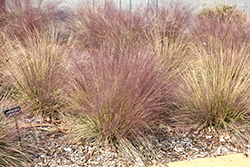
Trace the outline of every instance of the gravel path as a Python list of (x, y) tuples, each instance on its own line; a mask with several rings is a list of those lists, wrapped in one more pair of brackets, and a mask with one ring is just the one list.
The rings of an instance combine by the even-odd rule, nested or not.
[(84, 143), (69, 143), (67, 139), (68, 135), (64, 131), (49, 124), (40, 124), (44, 126), (37, 126), (27, 129), (26, 133), (22, 137), (23, 145), (29, 145), (22, 149), (27, 151), (32, 159), (33, 159), (31, 167), (46, 167), (44, 166), (53, 167), (53, 166), (62, 167), (95, 166), (95, 167), (108, 166), (112, 167), (121, 166), (148, 166), (152, 165), (167, 166), (166, 164), (170, 162), (181, 161), (186, 161), (199, 158), (213, 157), (237, 153), (243, 153), (247, 156), (250, 151), (250, 145), (248, 141), (240, 141), (236, 143), (234, 138), (227, 134), (217, 135), (212, 129), (210, 132), (196, 128), (191, 128), (171, 127), (162, 125), (156, 130), (151, 133), (148, 138), (148, 141), (152, 148), (147, 148), (144, 146), (135, 146), (137, 151), (141, 153), (141, 160), (134, 161), (126, 155), (111, 146), (108, 146), (103, 143), (99, 144), (93, 141), (89, 141)]

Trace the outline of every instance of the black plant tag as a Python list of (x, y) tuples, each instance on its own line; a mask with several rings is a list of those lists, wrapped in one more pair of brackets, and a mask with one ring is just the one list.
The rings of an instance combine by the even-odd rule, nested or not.
[(7, 117), (11, 117), (16, 115), (17, 114), (21, 113), (21, 108), (22, 107), (19, 106), (9, 109), (3, 111), (5, 116)]

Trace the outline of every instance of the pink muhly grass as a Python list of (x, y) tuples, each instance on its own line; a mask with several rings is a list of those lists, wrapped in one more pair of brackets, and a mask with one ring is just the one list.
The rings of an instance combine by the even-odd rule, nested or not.
[(193, 16), (191, 7), (187, 5), (180, 3), (171, 3), (167, 6), (161, 6), (157, 12), (157, 18), (153, 15), (156, 11), (151, 7), (148, 16), (148, 22), (152, 23), (153, 27), (149, 34), (148, 43), (148, 48), (155, 54), (161, 58), (165, 65), (164, 65), (166, 69), (171, 75), (172, 81), (179, 82), (180, 76), (181, 71), (186, 68), (186, 63), (188, 63), (190, 59), (190, 55), (192, 54), (192, 45), (189, 40), (189, 32), (191, 27), (192, 17)]
[(1, 29), (6, 33), (11, 36), (20, 40), (22, 40), (26, 38), (29, 34), (33, 34), (34, 36), (35, 31), (43, 32), (43, 33), (49, 29), (49, 25), (51, 25), (51, 24), (60, 12), (58, 13), (57, 9), (58, 3), (54, 2), (46, 2), (43, 0), (38, 1), (37, 4), (36, 4), (30, 0), (10, 0), (6, 1), (6, 12), (0, 16), (1, 24)]
[(175, 3), (171, 2), (171, 3), (167, 5), (162, 5), (156, 12), (152, 5), (149, 9), (148, 8), (149, 12), (147, 16), (148, 22), (151, 22), (151, 25), (155, 27), (153, 27), (153, 32), (157, 33), (152, 36), (156, 35), (161, 39), (168, 38), (169, 43), (170, 42), (174, 42), (179, 39), (184, 37), (187, 31), (188, 31), (191, 24), (193, 14), (192, 13), (192, 7), (185, 5), (181, 3)]
[(6, 10), (6, 4), (5, 6), (6, 1), (5, 0), (1, 0), (0, 3), (0, 14), (5, 14)]
[(192, 36), (195, 42), (198, 46), (206, 48), (206, 50), (215, 54), (226, 51), (227, 49), (231, 49), (240, 51), (243, 46), (244, 50), (249, 48), (250, 35), (249, 34), (249, 27), (250, 25), (246, 14), (232, 6), (225, 5), (223, 6), (217, 6), (214, 8), (203, 9), (200, 13), (197, 14), (195, 21), (194, 28), (192, 28)]
[(125, 10), (118, 10), (114, 3), (111, 1), (106, 3), (106, 7), (101, 6), (97, 6), (93, 12), (92, 6), (85, 5), (82, 7), (78, 8), (76, 12), (73, 12), (75, 16), (72, 19), (69, 28), (75, 33), (76, 37), (83, 46), (90, 48), (100, 48), (103, 44), (105, 45), (110, 44), (114, 46), (118, 50), (127, 46), (132, 45), (143, 43), (146, 41), (146, 22), (145, 24), (146, 13), (140, 10), (130, 13)]
[(110, 53), (109, 48), (103, 48), (99, 51), (90, 52), (88, 56), (83, 56), (80, 61), (75, 62), (75, 65), (73, 69), (73, 79), (71, 87), (69, 91), (69, 96), (73, 110), (79, 121), (76, 127), (77, 133), (79, 138), (85, 138), (96, 137), (100, 140), (108, 141), (116, 145), (122, 139), (134, 139), (139, 136), (143, 136), (143, 133), (151, 128), (155, 125), (159, 117), (158, 117), (163, 111), (165, 107), (167, 96), (169, 90), (167, 77), (164, 71), (164, 67), (156, 56), (152, 55), (141, 49), (128, 49), (118, 54), (114, 54)]

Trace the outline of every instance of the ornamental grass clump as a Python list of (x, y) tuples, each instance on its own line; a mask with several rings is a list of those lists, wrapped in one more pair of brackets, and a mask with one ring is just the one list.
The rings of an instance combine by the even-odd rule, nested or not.
[[(189, 62), (191, 59), (190, 55), (192, 54), (192, 46), (189, 40), (187, 31), (189, 30), (192, 16), (191, 7), (184, 5), (180, 3), (170, 3), (168, 7), (162, 6), (157, 12), (158, 17), (154, 18), (153, 15), (155, 13), (153, 9), (149, 15), (151, 20), (148, 22), (153, 22), (154, 27), (150, 33), (148, 33), (149, 38), (148, 39), (148, 46), (147, 46), (152, 53), (157, 55), (157, 57), (161, 58), (162, 62), (164, 63), (165, 69), (168, 73), (169, 78), (171, 78), (172, 83), (177, 83), (175, 84), (177, 87), (180, 77), (180, 73), (186, 68), (185, 64)], [(178, 92), (172, 93), (177, 89), (172, 89), (170, 94), (178, 94)], [(176, 100), (173, 99), (169, 101), (171, 103)], [(175, 105), (170, 104), (171, 108)], [(174, 96), (170, 97), (174, 99)]]
[(24, 47), (23, 42), (15, 41), (11, 41), (7, 38), (4, 40), (8, 40), (11, 50), (8, 54), (8, 60), (5, 64), (7, 71), (10, 76), (14, 88), (16, 92), (12, 97), (16, 99), (18, 103), (25, 105), (28, 109), (31, 115), (38, 115), (54, 117), (58, 116), (60, 110), (64, 103), (62, 94), (62, 89), (65, 82), (65, 73), (67, 66), (66, 59), (67, 51), (59, 44), (52, 41), (50, 36), (45, 34), (40, 36), (39, 34), (35, 36), (30, 36), (25, 42), (28, 47)]
[(76, 135), (79, 139), (88, 139), (93, 138), (100, 141), (105, 141), (118, 147), (122, 147), (121, 142), (127, 141), (140, 143), (140, 137), (144, 136), (146, 132), (156, 125), (159, 117), (163, 112), (166, 106), (167, 95), (169, 91), (170, 82), (161, 61), (154, 55), (150, 54), (142, 48), (138, 50), (130, 48), (118, 54), (114, 54), (110, 51), (112, 48), (105, 47), (98, 51), (92, 51), (77, 57), (77, 60), (71, 70), (72, 71), (73, 80), (71, 83), (71, 88), (68, 92), (69, 99), (71, 104), (72, 110), (77, 120), (75, 127)]
[(5, 33), (14, 38), (18, 38), (20, 40), (25, 40), (27, 36), (31, 35), (35, 35), (35, 32), (38, 31), (41, 33), (45, 33), (49, 28), (53, 21), (57, 18), (60, 13), (57, 9), (58, 3), (57, 3), (50, 1), (45, 2), (44, 0), (41, 0), (34, 2), (30, 0), (7, 0), (9, 1), (5, 1), (5, 12), (0, 13), (0, 29)]
[(219, 131), (222, 130), (232, 130), (239, 131), (249, 129), (250, 119), (249, 120), (250, 112), (250, 95), (249, 91), (250, 85), (250, 58), (248, 53), (243, 49), (240, 51), (228, 50), (219, 54), (210, 54), (204, 49), (198, 48), (196, 54), (197, 58), (196, 62), (190, 63), (189, 68), (183, 72), (182, 77), (184, 82), (181, 85), (180, 97), (182, 112), (186, 113), (185, 117), (190, 119), (189, 121), (200, 125), (205, 128), (212, 127)]
[(7, 35), (2, 32), (0, 32), (0, 88), (1, 86), (0, 93), (0, 97), (1, 97), (7, 93), (10, 93), (8, 92), (13, 91), (11, 84), (9, 81), (8, 75), (6, 71), (6, 67), (5, 64), (8, 59), (6, 55), (11, 51), (9, 47), (8, 46), (8, 42), (5, 40)]
[(146, 19), (146, 13), (140, 10), (137, 10), (133, 12), (129, 12), (126, 10), (119, 10), (116, 6), (113, 1), (108, 1), (105, 6), (101, 5), (96, 5), (93, 9), (92, 5), (85, 4), (82, 6), (77, 8), (77, 10), (72, 12), (73, 16), (70, 21), (68, 25), (69, 29), (73, 31), (76, 36), (76, 38), (83, 47), (88, 48), (100, 48), (101, 46), (109, 44), (116, 48), (117, 52), (118, 51), (129, 46), (134, 46), (146, 42), (146, 27), (150, 25), (145, 23)]
[(147, 17), (147, 23), (153, 26), (150, 28), (148, 32), (155, 32), (152, 34), (147, 34), (148, 36), (152, 36), (154, 39), (157, 34), (157, 38), (162, 40), (162, 42), (166, 42), (166, 38), (169, 40), (167, 41), (172, 43), (179, 42), (177, 41), (181, 38), (185, 38), (186, 37), (186, 33), (189, 29), (190, 26), (192, 22), (192, 7), (185, 5), (181, 3), (177, 3), (171, 2), (172, 3), (166, 5), (162, 5), (156, 12), (155, 8), (151, 6), (148, 10)]
[(204, 47), (208, 52), (212, 52), (215, 54), (219, 54), (220, 51), (224, 52), (229, 48), (235, 50), (240, 51), (243, 46), (245, 49), (249, 50), (250, 36), (249, 30), (250, 24), (247, 15), (242, 11), (238, 9), (234, 6), (224, 5), (219, 6), (215, 6), (214, 8), (204, 8), (196, 15), (194, 25), (191, 31), (192, 36), (194, 43), (200, 47)]

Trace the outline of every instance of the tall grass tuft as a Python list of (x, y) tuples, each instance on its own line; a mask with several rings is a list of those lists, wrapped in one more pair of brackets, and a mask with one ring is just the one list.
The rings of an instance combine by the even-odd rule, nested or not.
[(146, 26), (150, 26), (145, 24), (146, 18), (146, 13), (139, 10), (130, 13), (126, 10), (119, 10), (116, 6), (113, 1), (106, 2), (105, 7), (101, 6), (96, 6), (94, 10), (91, 6), (85, 4), (73, 12), (73, 16), (68, 27), (72, 30), (77, 37), (81, 44), (83, 46), (87, 48), (99, 48), (103, 45), (107, 45), (108, 44), (114, 46), (118, 51), (125, 47), (134, 45), (146, 42)]
[(192, 35), (196, 44), (200, 47), (204, 47), (207, 51), (212, 52), (215, 54), (225, 51), (229, 48), (231, 49), (240, 51), (242, 47), (249, 50), (249, 43), (250, 39), (249, 32), (249, 26), (250, 26), (247, 15), (243, 13), (243, 11), (238, 10), (235, 6), (223, 5), (219, 5), (221, 6), (216, 6), (212, 8), (205, 8), (198, 13), (195, 19), (195, 23), (192, 29)]
[[(177, 72), (182, 70), (183, 65), (189, 57), (191, 50), (189, 46), (190, 44), (188, 40), (188, 33), (192, 19), (193, 13), (192, 15), (191, 7), (184, 5), (180, 3), (170, 3), (169, 7), (162, 6), (157, 12), (157, 18), (152, 15), (156, 12), (152, 9), (149, 13), (149, 21), (147, 22), (152, 22), (153, 27), (148, 36), (149, 36), (148, 41), (148, 46), (154, 54), (155, 53), (164, 60), (166, 69), (167, 67), (169, 71), (173, 71)], [(179, 75), (176, 72), (175, 75)]]
[(188, 69), (184, 71), (182, 77), (185, 82), (181, 84), (182, 88), (180, 92), (180, 96), (182, 107), (182, 112), (187, 113), (187, 118), (189, 118), (192, 123), (197, 123), (203, 127), (213, 127), (217, 130), (231, 130), (246, 129), (249, 127), (250, 99), (249, 89), (250, 81), (250, 59), (248, 54), (243, 48), (240, 52), (233, 50), (228, 50), (219, 54), (209, 54), (203, 47), (202, 51), (197, 49), (196, 55), (197, 57), (197, 61), (190, 64)]
[(148, 10), (147, 17), (147, 24), (150, 24), (154, 27), (150, 28), (157, 34), (152, 35), (154, 39), (154, 35), (157, 35), (157, 38), (164, 40), (162, 42), (167, 38), (169, 42), (178, 42), (179, 39), (182, 38), (186, 37), (186, 34), (192, 22), (192, 15), (193, 17), (192, 11), (192, 7), (188, 5), (185, 5), (181, 3), (171, 2), (170, 4), (166, 4), (161, 6), (156, 12), (154, 8), (154, 7), (151, 6)]
[(66, 58), (67, 52), (59, 43), (55, 43), (54, 40), (51, 40), (51, 37), (45, 34), (37, 38), (39, 36), (39, 32), (37, 36), (30, 36), (25, 41), (28, 47), (24, 47), (23, 42), (13, 41), (11, 43), (10, 39), (6, 38), (12, 51), (8, 55), (8, 60), (5, 65), (14, 85), (16, 92), (13, 97), (21, 104), (28, 106), (31, 115), (40, 115), (54, 117), (52, 116), (57, 116), (60, 110), (64, 103), (62, 94), (62, 89), (65, 82), (65, 72), (67, 67)]
[(189, 64), (187, 69), (183, 71), (182, 77), (184, 82), (179, 84), (183, 87), (180, 94), (181, 103), (185, 114), (186, 113), (191, 122), (199, 124), (204, 127), (215, 127), (218, 131), (224, 129), (229, 130), (236, 130), (240, 127), (244, 127), (241, 129), (247, 129), (249, 125), (249, 80), (250, 82), (249, 73), (249, 38), (248, 31), (249, 23), (245, 14), (234, 6), (223, 5), (212, 8), (205, 8), (196, 16), (194, 27), (191, 31), (191, 37), (193, 40), (194, 51), (193, 58)]
[(78, 137), (84, 139), (94, 138), (101, 141), (106, 141), (118, 147), (121, 141), (130, 141), (139, 142), (140, 136), (144, 136), (144, 132), (146, 132), (156, 125), (159, 117), (164, 111), (169, 88), (168, 77), (165, 72), (165, 68), (160, 60), (154, 55), (147, 53), (144, 48), (136, 49), (132, 48), (124, 50), (118, 54), (114, 54), (109, 50), (113, 48), (104, 47), (99, 51), (93, 51), (80, 56), (72, 68), (73, 74), (73, 79), (71, 87), (69, 91), (69, 97), (74, 114), (77, 116), (78, 122), (75, 128)]
[(6, 11), (4, 14), (0, 15), (1, 29), (3, 31), (10, 36), (14, 38), (18, 38), (19, 40), (23, 40), (28, 36), (31, 34), (34, 35), (36, 31), (43, 33), (47, 31), (52, 23), (58, 16), (59, 13), (57, 9), (58, 3), (50, 1), (45, 2), (44, 0), (40, 0), (36, 2), (36, 3), (30, 0), (9, 0), (5, 2), (6, 6)]
[(10, 82), (9, 82), (10, 80), (8, 76), (5, 64), (8, 60), (7, 56), (10, 51), (11, 53), (11, 49), (8, 44), (9, 43), (5, 40), (6, 38), (6, 33), (5, 35), (2, 31), (0, 34), (0, 88), (1, 86), (0, 93), (0, 97), (1, 97), (7, 93), (8, 93), (13, 90)]

